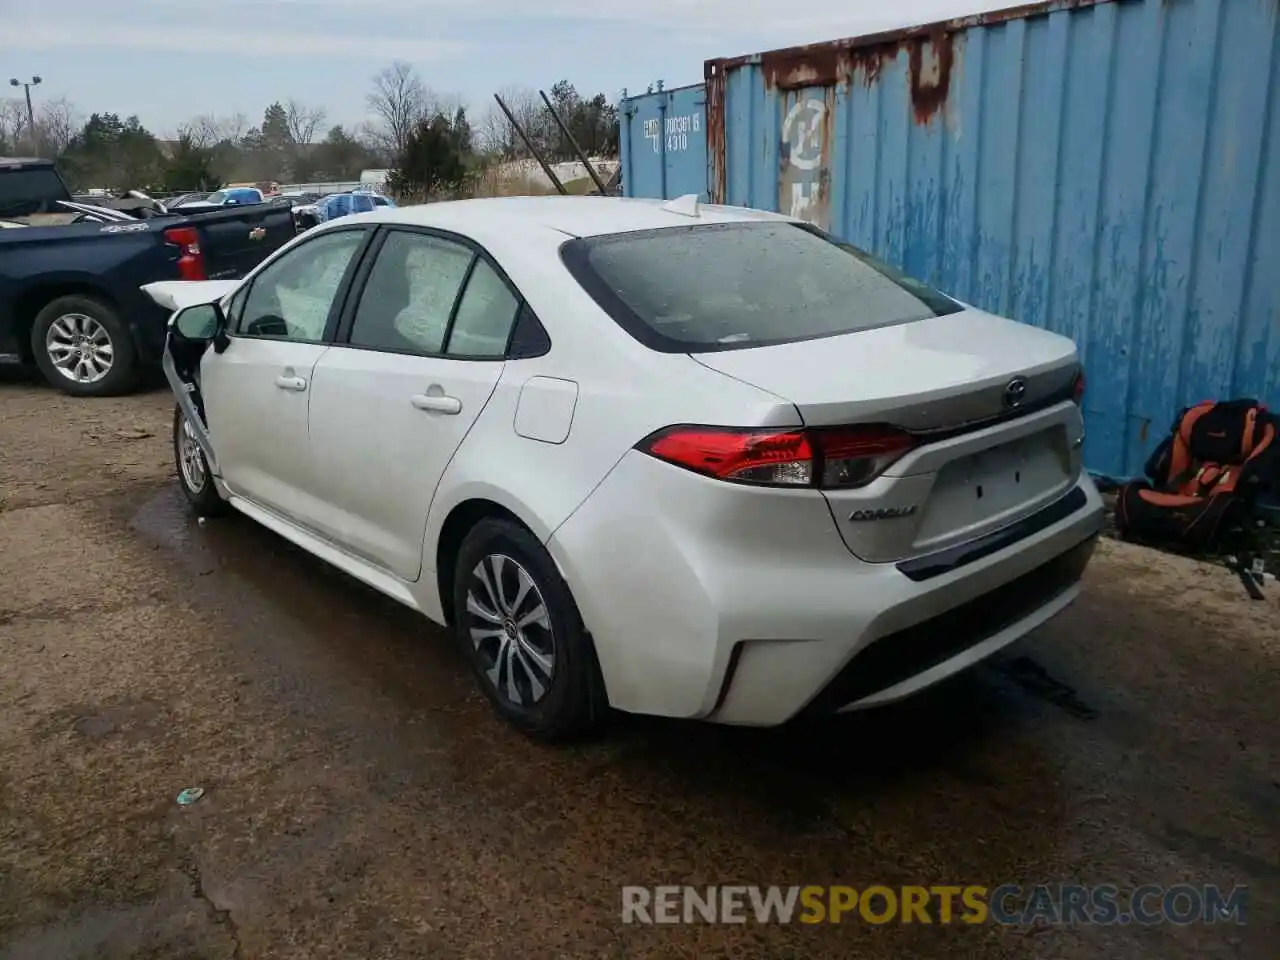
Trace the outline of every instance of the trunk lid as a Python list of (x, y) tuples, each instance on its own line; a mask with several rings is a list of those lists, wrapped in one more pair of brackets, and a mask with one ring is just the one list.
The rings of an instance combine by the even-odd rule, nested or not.
[(873, 562), (895, 561), (943, 549), (976, 538), (1040, 509), (1067, 492), (1078, 479), (1083, 428), (1078, 407), (1069, 398), (1079, 366), (1075, 346), (1068, 338), (970, 308), (955, 314), (831, 337), (773, 346), (692, 355), (702, 365), (758, 387), (794, 404), (806, 425), (814, 428), (885, 422), (919, 435), (919, 444), (864, 488), (824, 490), (846, 546), (858, 557)]
[(1074, 344), (1066, 337), (970, 308), (959, 313), (835, 336), (771, 346), (695, 354), (693, 358), (708, 367), (783, 397), (795, 404), (808, 426), (825, 426), (887, 421), (908, 430), (936, 430), (997, 416), (1005, 411), (1004, 390), (1015, 376), (1027, 381), (1021, 406), (1029, 407), (1072, 380), (1078, 361)]

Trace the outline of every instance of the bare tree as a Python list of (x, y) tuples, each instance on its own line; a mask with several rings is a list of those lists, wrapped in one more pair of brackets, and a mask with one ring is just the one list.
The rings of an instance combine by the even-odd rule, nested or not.
[(243, 138), (247, 124), (247, 118), (242, 114), (236, 114), (226, 117), (220, 117), (210, 114), (200, 114), (179, 125), (176, 132), (178, 138), (187, 138), (194, 147), (203, 149), (210, 148), (220, 143), (229, 143), (237, 146)]
[(247, 117), (242, 113), (237, 113), (218, 120), (219, 142), (225, 141), (237, 145), (242, 141), (249, 125)]
[(79, 125), (77, 113), (67, 97), (58, 97), (42, 102), (37, 118), (38, 140), (41, 149), (46, 155), (55, 157), (64, 152), (77, 132)]
[(217, 119), (210, 115), (199, 115), (180, 124), (177, 130), (177, 139), (187, 139), (196, 149), (205, 149), (211, 147), (221, 140), (219, 127)]
[(313, 108), (291, 98), (285, 105), (286, 121), (291, 139), (295, 144), (304, 145), (310, 144), (315, 140), (316, 134), (326, 118), (326, 111), (322, 108)]
[(18, 153), (18, 142), (26, 122), (25, 105), (19, 100), (0, 100), (0, 151), (11, 150)]
[(496, 103), (490, 102), (485, 110), (476, 120), (474, 126), (477, 147), (481, 153), (505, 158), (510, 141), (511, 133), (509, 122)]
[[(552, 121), (537, 93), (529, 88), (507, 87), (498, 93), (519, 126), (541, 152), (545, 151), (552, 137)], [(482, 128), (494, 138), (493, 142), (503, 159), (529, 158), (529, 152), (524, 142), (494, 103), (495, 116), (490, 112), (482, 119)]]
[(372, 155), (377, 158), (379, 163), (386, 164), (392, 164), (395, 158), (394, 147), (386, 130), (380, 123), (364, 122), (352, 131), (353, 137)]
[(380, 119), (382, 147), (396, 155), (400, 154), (418, 122), (428, 115), (430, 106), (428, 91), (411, 65), (398, 60), (375, 76), (373, 89), (367, 98), (369, 109)]

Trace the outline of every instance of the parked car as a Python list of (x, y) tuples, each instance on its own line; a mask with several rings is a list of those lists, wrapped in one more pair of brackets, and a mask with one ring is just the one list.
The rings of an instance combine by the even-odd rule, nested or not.
[(253, 204), (262, 203), (265, 199), (264, 194), (260, 189), (251, 187), (239, 187), (220, 190), (213, 193), (203, 202), (219, 206)]
[(162, 200), (168, 209), (172, 210), (177, 209), (187, 204), (206, 201), (210, 195), (208, 192), (193, 192)]
[(342, 217), (386, 207), (394, 207), (396, 203), (387, 196), (369, 191), (354, 191), (326, 195), (315, 203), (315, 216), (317, 222), (324, 222)]
[(237, 206), (261, 204), (266, 199), (262, 191), (256, 188), (247, 187), (224, 188), (214, 192), (199, 200), (184, 200), (175, 206), (170, 205), (170, 209), (184, 209), (188, 210), (207, 209), (229, 206)]
[(80, 215), (59, 206), (71, 197), (54, 164), (46, 160), (0, 160), (0, 216), (10, 217), (20, 228), (0, 230), (0, 353), (13, 354), (40, 370), (50, 383), (68, 393), (87, 397), (131, 390), (143, 366), (160, 360), (167, 314), (138, 291), (141, 284), (166, 279), (239, 278), (296, 234), (287, 205), (266, 204), (194, 214), (154, 214), (146, 219), (72, 223)]
[(200, 516), (234, 508), (453, 632), (495, 709), (523, 730), (549, 739), (590, 728), (609, 705), (627, 711), (753, 725), (776, 725), (800, 714), (871, 707), (910, 695), (980, 660), (1046, 621), (1073, 601), (1102, 523), (1103, 505), (1081, 462), (1083, 375), (1071, 340), (969, 307), (792, 218), (760, 211), (612, 198), (557, 197), (474, 200), (376, 211), (319, 225), (236, 283), (150, 284), (148, 293), (174, 313), (165, 364), (175, 394), (174, 449), (182, 490)]
[(296, 229), (300, 232), (310, 228), (318, 222), (316, 218), (316, 204), (321, 198), (320, 194), (301, 192), (296, 193), (283, 193), (279, 195), (279, 199), (287, 200), (291, 205)]

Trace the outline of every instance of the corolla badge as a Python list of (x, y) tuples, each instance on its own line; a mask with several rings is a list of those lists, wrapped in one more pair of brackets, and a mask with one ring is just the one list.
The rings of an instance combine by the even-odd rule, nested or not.
[(917, 506), (913, 504), (907, 506), (857, 510), (852, 512), (848, 519), (852, 522), (863, 522), (906, 517), (916, 514)]
[(249, 240), (256, 241), (262, 240), (266, 236), (266, 232), (265, 228), (259, 227), (255, 227), (248, 232)]
[(1012, 409), (1021, 406), (1026, 396), (1027, 390), (1027, 381), (1021, 377), (1015, 377), (1004, 388), (1003, 398), (1005, 406)]

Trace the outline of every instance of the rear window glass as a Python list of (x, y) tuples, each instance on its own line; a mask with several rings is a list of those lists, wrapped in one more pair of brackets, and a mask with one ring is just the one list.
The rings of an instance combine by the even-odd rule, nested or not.
[(64, 184), (54, 169), (50, 167), (28, 167), (15, 169), (0, 168), (0, 215), (15, 216), (28, 216), (39, 213), (65, 212), (56, 201), (70, 199)]
[(825, 337), (956, 313), (964, 308), (955, 301), (853, 247), (808, 226), (785, 222), (700, 225), (578, 239), (565, 243), (561, 254), (568, 269), (599, 305), (637, 339), (654, 349), (669, 352), (704, 352), (735, 349)]

